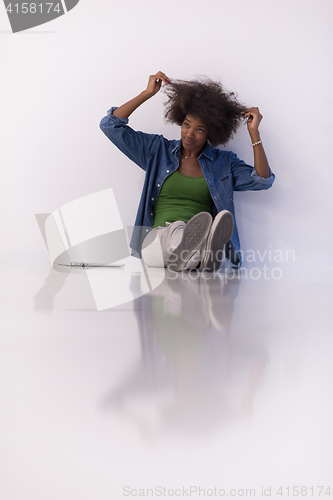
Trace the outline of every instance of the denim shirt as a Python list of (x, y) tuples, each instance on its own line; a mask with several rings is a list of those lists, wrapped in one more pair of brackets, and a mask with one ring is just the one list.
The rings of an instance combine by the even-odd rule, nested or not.
[[(134, 130), (128, 126), (128, 118), (116, 118), (112, 113), (118, 107), (112, 107), (100, 123), (100, 128), (116, 147), (146, 172), (145, 180), (134, 228), (130, 244), (134, 256), (141, 257), (141, 247), (144, 239), (153, 226), (153, 205), (158, 196), (165, 179), (179, 168), (182, 140), (169, 140), (161, 135), (149, 134)], [(273, 173), (267, 178), (260, 177), (254, 168), (238, 158), (233, 152), (220, 150), (212, 147), (207, 142), (198, 158), (199, 165), (205, 178), (214, 204), (212, 212), (213, 217), (222, 210), (229, 210), (235, 216), (233, 197), (233, 191), (260, 190), (270, 188), (275, 178)], [(233, 264), (237, 266), (241, 264), (239, 235), (235, 219), (234, 231), (230, 241), (226, 246), (226, 255)]]

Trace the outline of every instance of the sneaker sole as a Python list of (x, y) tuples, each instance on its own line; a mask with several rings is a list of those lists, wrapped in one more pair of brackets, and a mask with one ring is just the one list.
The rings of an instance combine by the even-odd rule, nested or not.
[[(222, 261), (224, 248), (226, 244), (230, 239), (234, 230), (234, 220), (232, 214), (226, 210), (222, 210), (216, 217), (212, 225), (210, 235), (207, 243), (207, 257), (204, 258), (203, 265), (203, 269), (208, 272), (216, 272), (220, 266)], [(217, 252), (221, 252), (222, 256), (221, 260), (216, 259)]]
[(201, 212), (190, 219), (190, 221), (186, 224), (181, 242), (173, 252), (168, 261), (168, 268), (173, 271), (181, 271), (194, 254), (201, 246), (209, 234), (212, 222), (212, 216), (207, 212)]

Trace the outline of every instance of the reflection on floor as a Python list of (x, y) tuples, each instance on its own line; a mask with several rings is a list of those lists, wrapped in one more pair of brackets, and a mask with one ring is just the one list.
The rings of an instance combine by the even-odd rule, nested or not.
[[(1, 289), (3, 326), (1, 334), (1, 428), (5, 430), (1, 455), (3, 478), (0, 490), (4, 499), (119, 499), (125, 496), (160, 497), (158, 487), (165, 488), (164, 495), (197, 498), (208, 496), (263, 496), (280, 499), (279, 488), (287, 496), (287, 487), (304, 486), (309, 497), (318, 498), (318, 484), (327, 488), (332, 477), (332, 334), (331, 281), (308, 282), (286, 273), (278, 279), (253, 278), (232, 272), (209, 274), (192, 272), (172, 273), (156, 270), (149, 276), (137, 270), (122, 274), (119, 269), (109, 270), (107, 285), (117, 288), (122, 280), (137, 299), (97, 311), (95, 286), (85, 270), (67, 274), (54, 271), (6, 269), (1, 270)], [(145, 279), (153, 285), (145, 289)]]
[[(257, 386), (261, 378), (266, 361), (265, 354), (257, 342), (245, 346), (233, 341), (230, 334), (234, 300), (238, 292), (239, 279), (232, 279), (224, 286), (218, 274), (214, 276), (208, 275), (191, 278), (190, 272), (182, 275), (167, 277), (158, 289), (138, 300), (139, 306), (136, 313), (140, 338), (141, 356), (140, 363), (132, 369), (121, 384), (107, 396), (104, 403), (105, 407), (116, 408), (124, 421), (128, 420), (140, 430), (146, 438), (153, 439), (161, 433), (174, 432), (182, 435), (190, 433), (209, 434), (250, 409)], [(154, 411), (144, 411), (144, 406), (136, 411), (131, 402), (141, 400), (146, 402), (149, 398), (154, 407)]]

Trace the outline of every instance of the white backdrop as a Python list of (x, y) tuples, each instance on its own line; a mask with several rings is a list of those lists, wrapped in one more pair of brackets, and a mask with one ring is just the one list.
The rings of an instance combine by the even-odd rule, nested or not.
[[(35, 213), (50, 212), (74, 199), (109, 187), (113, 187), (124, 225), (133, 225), (143, 181), (143, 172), (115, 149), (99, 129), (99, 122), (111, 105), (120, 105), (145, 88), (149, 74), (162, 70), (171, 78), (188, 78), (201, 74), (220, 79), (227, 88), (237, 92), (240, 100), (249, 106), (258, 106), (264, 117), (261, 126), (261, 135), (276, 181), (272, 188), (265, 192), (236, 193), (236, 212), (243, 249), (293, 249), (296, 255), (296, 265), (307, 266), (319, 246), (321, 253), (316, 266), (321, 263), (331, 269), (332, 163), (332, 26), (333, 3), (329, 0), (280, 0), (276, 2), (265, 0), (200, 0), (158, 2), (151, 0), (116, 2), (105, 0), (81, 0), (73, 10), (56, 20), (26, 32), (12, 34), (4, 7), (0, 5), (1, 93), (1, 206), (0, 221), (2, 262), (22, 256), (28, 263), (47, 262), (48, 258), (34, 217)], [(161, 133), (170, 138), (179, 138), (179, 128), (163, 123), (163, 94), (158, 94), (133, 114), (130, 122), (133, 127), (151, 133)], [(252, 164), (252, 150), (245, 124), (227, 147)]]

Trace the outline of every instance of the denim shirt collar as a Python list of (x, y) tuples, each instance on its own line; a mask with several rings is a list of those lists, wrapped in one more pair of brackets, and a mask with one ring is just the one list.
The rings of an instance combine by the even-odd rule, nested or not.
[[(202, 155), (205, 155), (208, 159), (213, 160), (213, 149), (209, 144), (207, 141), (201, 153), (198, 158), (201, 158)], [(176, 146), (172, 149), (172, 153), (176, 153), (176, 152), (180, 151), (182, 145), (182, 141), (181, 139), (177, 141)]]

